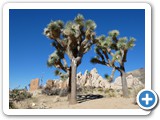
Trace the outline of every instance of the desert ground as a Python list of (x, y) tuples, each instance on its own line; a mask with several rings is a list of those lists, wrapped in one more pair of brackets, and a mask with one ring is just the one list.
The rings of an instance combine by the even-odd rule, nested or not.
[(134, 98), (125, 98), (119, 97), (101, 98), (78, 100), (78, 103), (75, 105), (69, 105), (68, 101), (66, 100), (69, 98), (65, 97), (53, 96), (42, 95), (38, 95), (35, 97), (34, 97), (27, 99), (23, 100), (25, 101), (16, 102), (16, 107), (20, 109), (139, 109), (139, 106), (136, 104), (134, 104)]

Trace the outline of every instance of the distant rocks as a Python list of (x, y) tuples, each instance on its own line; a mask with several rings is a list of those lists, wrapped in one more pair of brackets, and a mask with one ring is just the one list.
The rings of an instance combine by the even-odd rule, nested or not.
[(54, 81), (52, 80), (47, 80), (46, 85), (47, 88), (51, 88), (54, 87)]
[[(108, 82), (108, 80), (104, 78), (99, 74), (98, 75), (98, 70), (95, 68), (94, 68), (90, 71), (86, 70), (83, 75), (81, 72), (77, 73), (77, 91), (83, 91), (83, 88), (87, 88), (88, 90), (92, 90), (95, 88), (99, 88), (96, 90), (101, 91), (103, 91), (109, 93), (109, 96), (113, 96), (116, 94), (112, 95), (110, 95), (114, 92), (108, 92), (108, 90), (121, 91), (118, 93), (121, 93), (122, 87), (121, 77), (120, 76), (115, 79), (113, 83)], [(126, 73), (126, 77), (128, 88), (129, 89), (131, 93), (137, 93), (134, 91), (138, 91), (144, 88), (145, 86), (145, 70), (143, 69), (140, 69), (136, 70)], [(68, 87), (69, 79), (65, 80), (49, 80), (51, 79), (47, 80), (46, 84), (43, 88), (42, 93), (49, 95), (53, 95), (66, 96), (68, 93)], [(34, 97), (34, 94), (39, 94), (39, 90), (38, 92), (34, 92), (32, 91), (37, 91), (39, 83), (39, 79), (35, 79), (31, 81), (30, 86), (31, 87), (30, 90), (33, 94)], [(85, 89), (84, 91), (86, 91)]]
[[(122, 85), (121, 78), (120, 76), (116, 78), (114, 82), (112, 83), (108, 82), (108, 80), (103, 78), (98, 72), (96, 68), (94, 68), (90, 71), (86, 70), (83, 75), (81, 72), (77, 73), (77, 86), (80, 87), (90, 87), (101, 88), (122, 89)], [(144, 69), (138, 69), (140, 70), (135, 70), (131, 72), (126, 73), (126, 77), (128, 88), (132, 88), (138, 86), (143, 86), (144, 88), (144, 75), (145, 77)], [(69, 86), (68, 85), (69, 80), (68, 79), (63, 81), (61, 80), (47, 80), (45, 87), (46, 88), (52, 89), (53, 88), (61, 89), (65, 89)]]
[(77, 76), (77, 84), (81, 87), (85, 86), (86, 87), (90, 86), (93, 87), (97, 87), (108, 88), (110, 85), (110, 83), (105, 79), (99, 75), (97, 69), (95, 68), (93, 68), (90, 72), (86, 70), (83, 76), (82, 73), (78, 73)]
[[(131, 72), (126, 73), (126, 77), (128, 88), (135, 88), (139, 87), (144, 88), (145, 86), (144, 87), (145, 79), (145, 74), (144, 69), (138, 69), (140, 70), (135, 70)], [(120, 76), (116, 78), (114, 82), (115, 83), (111, 83), (111, 88), (114, 89), (122, 89), (122, 85), (121, 78)]]

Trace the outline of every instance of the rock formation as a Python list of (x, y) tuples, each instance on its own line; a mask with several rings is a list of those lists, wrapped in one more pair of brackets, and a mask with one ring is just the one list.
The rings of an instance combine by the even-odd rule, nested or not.
[[(81, 90), (85, 87), (92, 88), (97, 88), (101, 91), (103, 91), (103, 90), (109, 93), (110, 95), (111, 96), (115, 96), (113, 95), (111, 95), (113, 93), (113, 91), (119, 91), (118, 95), (119, 94), (120, 95), (122, 88), (121, 78), (120, 76), (115, 79), (113, 83), (108, 82), (108, 80), (103, 78), (98, 72), (96, 68), (94, 68), (90, 71), (86, 70), (83, 75), (80, 71), (77, 75), (77, 90)], [(143, 89), (145, 86), (145, 73), (144, 69), (140, 69), (130, 72), (126, 73), (126, 77), (129, 91), (130, 90), (131, 95), (137, 94), (139, 90)], [(50, 93), (51, 94), (55, 94), (63, 93), (65, 94), (61, 96), (67, 95), (67, 91), (68, 83), (69, 79), (66, 80), (47, 80), (46, 84), (44, 88), (46, 91), (51, 90)], [(39, 83), (39, 79), (35, 79), (31, 81), (31, 84), (30, 91), (34, 91), (34, 90), (38, 89)], [(109, 92), (108, 90), (113, 90), (111, 93), (111, 91)], [(116, 92), (114, 93), (115, 94), (116, 94)]]
[(31, 80), (30, 85), (30, 91), (34, 91), (38, 89), (39, 87), (39, 78), (38, 78)]
[(85, 86), (88, 87), (86, 86), (97, 87), (108, 88), (110, 85), (110, 83), (105, 79), (101, 77), (98, 73), (97, 69), (95, 68), (93, 68), (90, 72), (86, 70), (83, 76), (81, 73), (78, 73), (77, 76), (77, 84), (81, 87)]

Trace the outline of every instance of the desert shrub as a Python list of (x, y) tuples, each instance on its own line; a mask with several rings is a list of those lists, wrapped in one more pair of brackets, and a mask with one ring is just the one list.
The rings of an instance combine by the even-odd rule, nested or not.
[(115, 92), (111, 92), (111, 90), (108, 95), (110, 96), (108, 97), (116, 97)]
[(14, 89), (10, 91), (9, 94), (9, 99), (12, 101), (21, 101), (25, 99), (33, 97), (32, 96), (32, 94), (23, 89)]
[(93, 92), (93, 90), (96, 88), (92, 86), (83, 86), (85, 87), (81, 87), (79, 91), (76, 92), (83, 94), (87, 94)]
[(51, 88), (46, 88), (42, 90), (42, 94), (51, 95), (59, 95), (60, 91), (60, 89), (55, 88), (49, 89)]
[(77, 93), (83, 92), (81, 91), (84, 90), (80, 87), (77, 88)]
[(116, 97), (119, 93), (119, 91), (111, 89), (112, 88), (106, 88), (104, 91), (105, 95), (108, 97)]
[(67, 88), (63, 89), (55, 88), (49, 89), (51, 88), (46, 88), (42, 90), (42, 94), (51, 95), (49, 96), (54, 95), (59, 95), (61, 97), (69, 95), (68, 94), (68, 89)]
[(99, 92), (103, 92), (103, 88), (98, 88), (98, 90)]
[(104, 93), (109, 93), (110, 89), (109, 91), (109, 88), (106, 88), (104, 91)]
[(68, 94), (68, 89), (61, 89), (59, 95), (61, 97), (67, 96)]

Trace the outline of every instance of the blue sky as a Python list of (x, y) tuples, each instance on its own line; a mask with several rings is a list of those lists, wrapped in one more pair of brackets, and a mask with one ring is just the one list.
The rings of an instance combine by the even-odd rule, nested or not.
[[(9, 79), (10, 85), (9, 85), (11, 89), (18, 87), (18, 86), (23, 87), (29, 84), (32, 79), (37, 78), (41, 78), (43, 75), (43, 84), (45, 84), (46, 80), (51, 79), (55, 79), (59, 78), (55, 76), (53, 72), (55, 68), (48, 68), (46, 64), (48, 57), (55, 49), (51, 46), (50, 47), (51, 40), (47, 39), (43, 34), (43, 30), (46, 26), (51, 20), (57, 20), (61, 19), (65, 22), (69, 20), (73, 20), (75, 16), (79, 13), (84, 15), (85, 19), (91, 19), (95, 21), (97, 25), (96, 31), (97, 35), (106, 34), (111, 30), (116, 29), (120, 31), (120, 37), (124, 37), (124, 36), (136, 38), (136, 46), (128, 52), (127, 61), (125, 64), (126, 68), (126, 72), (145, 67), (145, 12), (143, 9), (137, 10), (126, 10), (128, 9), (120, 10), (116, 10), (112, 9), (108, 10), (48, 10), (33, 10), (29, 9), (25, 10), (12, 9), (10, 10), (9, 23), (9, 54), (9, 75), (10, 73)], [(91, 58), (95, 56), (94, 49), (92, 49), (87, 53), (83, 56), (82, 64), (78, 68), (77, 72), (82, 72), (83, 74), (85, 70), (90, 70), (96, 67), (99, 73), (103, 76), (107, 73), (110, 74), (111, 69), (101, 65), (94, 65), (89, 62)], [(120, 73), (116, 72), (116, 77)]]

